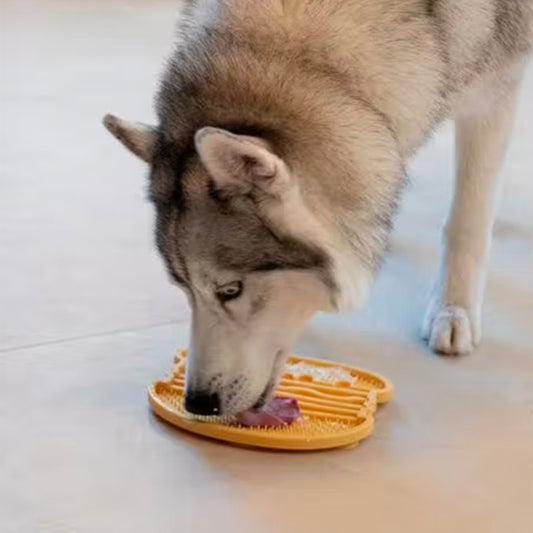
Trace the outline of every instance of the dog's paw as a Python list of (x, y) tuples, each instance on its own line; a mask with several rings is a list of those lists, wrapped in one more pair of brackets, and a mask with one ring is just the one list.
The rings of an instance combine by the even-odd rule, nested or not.
[(475, 314), (457, 306), (441, 304), (431, 304), (426, 315), (422, 329), (422, 338), (427, 341), (431, 349), (437, 353), (453, 355), (461, 355), (470, 353), (480, 340), (480, 327), (479, 320), (476, 320)]

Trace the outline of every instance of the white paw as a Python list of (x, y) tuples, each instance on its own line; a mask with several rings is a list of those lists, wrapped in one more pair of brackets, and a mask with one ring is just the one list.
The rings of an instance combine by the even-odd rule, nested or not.
[(460, 355), (470, 353), (480, 340), (480, 326), (473, 313), (469, 312), (461, 307), (451, 305), (439, 304), (432, 304), (428, 310), (422, 330), (422, 336), (428, 343), (432, 350), (439, 353), (446, 354)]

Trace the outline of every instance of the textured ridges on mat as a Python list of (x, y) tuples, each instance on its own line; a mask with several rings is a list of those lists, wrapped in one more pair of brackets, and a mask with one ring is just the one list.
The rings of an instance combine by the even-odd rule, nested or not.
[(189, 416), (183, 409), (183, 402), (186, 356), (186, 349), (177, 352), (172, 370), (165, 379), (154, 382), (149, 389), (149, 398), (152, 408), (157, 415), (182, 429), (205, 436), (242, 445), (289, 450), (308, 450), (340, 447), (354, 444), (371, 433), (374, 426), (373, 414), (379, 404), (387, 401), (393, 396), (393, 386), (389, 380), (371, 372), (344, 364), (297, 356), (289, 357), (277, 393), (283, 396), (290, 396), (297, 399), (301, 409), (302, 417), (292, 425), (275, 428), (248, 427), (227, 423), (220, 423), (220, 418), (212, 417), (203, 422)]

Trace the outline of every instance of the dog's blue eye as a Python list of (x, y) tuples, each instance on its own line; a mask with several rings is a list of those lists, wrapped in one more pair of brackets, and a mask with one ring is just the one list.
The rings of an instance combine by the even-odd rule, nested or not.
[(216, 294), (217, 298), (222, 302), (224, 302), (238, 298), (241, 295), (243, 288), (242, 282), (238, 281), (237, 282), (233, 282), (226, 285), (217, 289)]

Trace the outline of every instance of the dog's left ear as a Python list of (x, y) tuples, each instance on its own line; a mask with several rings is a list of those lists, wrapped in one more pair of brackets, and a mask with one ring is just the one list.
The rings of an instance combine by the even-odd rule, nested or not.
[(157, 131), (155, 127), (149, 126), (145, 124), (130, 122), (119, 118), (108, 113), (103, 119), (104, 126), (129, 150), (147, 163), (151, 163), (154, 155)]
[(242, 135), (237, 135), (221, 129), (210, 127), (205, 127), (196, 132), (195, 139), (196, 149), (203, 164), (219, 188), (237, 194), (245, 194), (258, 189), (267, 194), (276, 196), (282, 193), (289, 185), (290, 177), (286, 166), (282, 160), (269, 150), (261, 139)]

